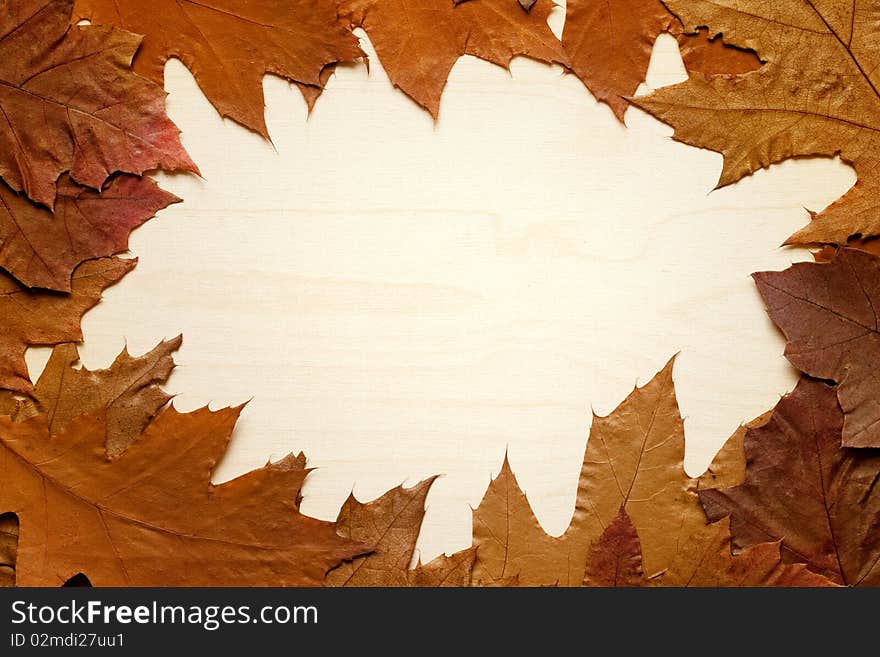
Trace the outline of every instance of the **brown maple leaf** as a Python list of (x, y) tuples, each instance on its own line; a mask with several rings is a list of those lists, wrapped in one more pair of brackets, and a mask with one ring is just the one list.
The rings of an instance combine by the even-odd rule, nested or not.
[(569, 533), (594, 537), (612, 522), (623, 506), (641, 537), (645, 573), (650, 577), (666, 568), (680, 543), (705, 522), (696, 495), (696, 482), (687, 475), (683, 466), (685, 444), (683, 423), (678, 407), (672, 375), (674, 358), (644, 387), (636, 389), (607, 417), (594, 416), (580, 477), (574, 515)]
[(625, 97), (632, 96), (645, 78), (656, 39), (660, 34), (667, 32), (675, 35), (679, 42), (684, 63), (688, 72), (739, 74), (760, 68), (761, 63), (753, 52), (729, 47), (719, 38), (710, 40), (705, 30), (685, 35), (680, 23), (666, 8), (660, 0), (612, 0), (605, 2), (590, 0), (569, 0), (566, 5), (566, 16), (562, 40), (572, 70), (598, 100), (609, 105), (618, 120), (622, 121), (629, 104)]
[(506, 460), (498, 477), (491, 482), (481, 503), (474, 511), (474, 544), (477, 548), (474, 582), (486, 584), (514, 576), (525, 586), (557, 585), (578, 587), (584, 580), (588, 551), (624, 507), (642, 538), (645, 573), (651, 576), (665, 569), (676, 552), (678, 544), (706, 522), (696, 495), (697, 482), (684, 472), (684, 428), (678, 409), (672, 377), (673, 359), (648, 384), (635, 390), (607, 417), (594, 416), (579, 480), (573, 519), (565, 533), (559, 537), (548, 536), (542, 529)]
[[(159, 387), (166, 382), (175, 366), (172, 355), (182, 344), (182, 335), (172, 340), (163, 342), (147, 354), (133, 359), (125, 348), (108, 369), (91, 371), (73, 366), (80, 360), (75, 344), (69, 343), (55, 347), (34, 389), (31, 398), (21, 401), (15, 411), (14, 419), (19, 420), (42, 415), (46, 418), (51, 436), (62, 432), (77, 416), (103, 410), (106, 416), (106, 452), (111, 457), (119, 455), (140, 436), (157, 413), (172, 397)], [(300, 467), (305, 467), (304, 457)]]
[(463, 587), (470, 586), (475, 553), (474, 547), (448, 555), (441, 555), (425, 565), (420, 563), (408, 573), (408, 585), (412, 587)]
[(783, 563), (778, 542), (759, 543), (742, 551), (736, 555), (731, 554), (731, 537), (729, 519), (725, 518), (700, 529), (681, 545), (678, 553), (668, 569), (655, 581), (655, 585), (671, 587), (831, 587), (836, 585), (825, 577), (810, 571), (803, 563)]
[(138, 174), (153, 168), (198, 171), (179, 143), (179, 131), (165, 114), (163, 89), (130, 71), (131, 59), (140, 44), (140, 37), (114, 28), (70, 26), (73, 0), (8, 0), (0, 8), (0, 109), (4, 118), (0, 126), (0, 175), (15, 191), (22, 191), (39, 203), (52, 208), (56, 197), (56, 180), (67, 170), (76, 182), (99, 190), (110, 174), (120, 171)]
[(12, 513), (1, 513), (0, 518), (0, 587), (10, 587), (15, 586), (15, 567), (19, 536), (19, 526), (17, 516)]
[(21, 527), (16, 566), (17, 586), (54, 586), (81, 572), (94, 586), (319, 586), (330, 568), (365, 551), (366, 547), (337, 535), (335, 525), (301, 515), (298, 510), (299, 491), (308, 472), (293, 455), (220, 485), (211, 484), (211, 474), (225, 451), (242, 407), (180, 413), (171, 407), (161, 412), (134, 443), (113, 459), (105, 454), (109, 420), (105, 409), (78, 416), (53, 437), (48, 416), (42, 414), (19, 422), (0, 416), (0, 466), (5, 484), (0, 491), (0, 508), (16, 513)]
[(0, 337), (0, 390), (4, 389), (27, 394), (31, 392), (32, 388), (24, 358), (25, 351), (30, 346), (48, 346), (82, 339), (80, 321), (84, 313), (98, 303), (104, 289), (114, 284), (135, 267), (136, 259), (103, 258), (84, 262), (73, 273), (71, 291), (69, 295), (27, 289), (6, 275), (0, 274), (0, 314), (3, 318), (4, 330)]
[(379, 59), (393, 84), (437, 118), (441, 95), (449, 74), (457, 60), (464, 55), (471, 55), (506, 68), (514, 56), (523, 55), (541, 61), (566, 65), (567, 59), (561, 44), (548, 27), (547, 18), (554, 5), (551, 0), (537, 0), (530, 12), (525, 12), (511, 0), (473, 0), (456, 5), (442, 0), (342, 0), (340, 14), (347, 16), (354, 27), (362, 27), (368, 34)]
[(346, 23), (338, 18), (335, 0), (251, 0), (245, 3), (234, 0), (154, 0), (147, 4), (141, 0), (76, 0), (75, 16), (100, 24), (112, 24), (145, 36), (134, 62), (134, 70), (159, 84), (163, 82), (165, 61), (177, 57), (189, 68), (206, 97), (222, 116), (228, 117), (268, 138), (264, 115), (263, 77), (267, 74), (278, 75), (298, 85), (311, 105), (326, 82), (334, 63), (355, 60), (363, 56), (357, 40)]
[(129, 233), (154, 216), (156, 212), (181, 199), (162, 190), (150, 179), (127, 175), (115, 176), (100, 193), (75, 184), (67, 174), (58, 180), (54, 214), (0, 183), (0, 265), (26, 286), (70, 292), (72, 270), (85, 260), (111, 255), (127, 250)]
[(622, 507), (617, 517), (606, 527), (598, 541), (592, 547), (588, 555), (584, 586), (595, 587), (639, 587), (647, 584), (642, 567), (642, 553), (638, 534), (625, 510)]
[(326, 584), (330, 586), (407, 586), (411, 563), (425, 511), (425, 499), (436, 477), (430, 477), (410, 488), (399, 486), (370, 503), (359, 502), (352, 493), (344, 503), (337, 518), (338, 533), (341, 537), (373, 546), (371, 553), (342, 564), (327, 574)]
[(781, 558), (788, 563), (806, 563), (810, 569), (837, 583), (851, 586), (880, 584), (880, 490), (876, 485), (880, 472), (880, 450), (846, 448), (841, 446), (843, 416), (833, 388), (819, 381), (802, 378), (795, 390), (780, 401), (767, 424), (747, 431), (744, 444), (747, 466), (745, 480), (740, 485), (730, 488), (700, 491), (700, 497), (710, 522), (729, 515), (734, 547), (741, 550), (760, 543), (781, 541)]
[(880, 51), (873, 45), (880, 35), (869, 2), (846, 0), (829, 0), (820, 4), (804, 0), (788, 0), (778, 3), (744, 0), (736, 3), (683, 0), (670, 0), (666, 3), (688, 29), (707, 25), (712, 34), (723, 33), (727, 42), (755, 50), (766, 65), (759, 71), (740, 76), (707, 78), (695, 75), (684, 83), (663, 89), (632, 102), (675, 128), (675, 140), (723, 153), (725, 162), (718, 186), (729, 185), (756, 170), (795, 156), (838, 156), (855, 168), (860, 181), (841, 199), (830, 206), (789, 239), (788, 243), (830, 242), (844, 244), (852, 234), (871, 235), (880, 232), (880, 178), (877, 174), (880, 158), (876, 155), (880, 125)]
[[(512, 470), (506, 454), (500, 472), (490, 483), (478, 507), (473, 510), (473, 542), (476, 552), (473, 570), (473, 583), (477, 586), (536, 586), (555, 585), (562, 582), (569, 584), (568, 567), (569, 556), (565, 551), (562, 539), (548, 535), (538, 521)], [(575, 563), (570, 569), (576, 571), (579, 564)]]
[(810, 376), (836, 381), (838, 398), (845, 414), (843, 445), (853, 447), (880, 447), (880, 379), (876, 376), (880, 359), (880, 327), (877, 310), (880, 306), (880, 258), (860, 250), (840, 249), (834, 260), (828, 264), (799, 263), (782, 272), (765, 272), (754, 274), (754, 278), (772, 319), (786, 336), (785, 355), (793, 365)]

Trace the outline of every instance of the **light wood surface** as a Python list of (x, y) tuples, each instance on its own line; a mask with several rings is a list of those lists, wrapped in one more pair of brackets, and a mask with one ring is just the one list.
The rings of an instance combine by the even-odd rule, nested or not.
[[(520, 58), (510, 72), (464, 57), (452, 72), (437, 123), (391, 85), (374, 55), (369, 75), (363, 66), (339, 69), (309, 120), (298, 90), (277, 78), (266, 78), (267, 117), (274, 145), (217, 116), (185, 68), (175, 60), (166, 67), (169, 111), (205, 177), (159, 176), (162, 185), (185, 199), (136, 232), (130, 248), (141, 264), (85, 321), (84, 365), (105, 367), (126, 342), (134, 354), (182, 331), (185, 342), (169, 387), (182, 410), (251, 400), (215, 480), (221, 481), (292, 451), (304, 450), (316, 470), (306, 485), (304, 511), (331, 519), (350, 490), (367, 500), (396, 485), (443, 472), (430, 495), (420, 548), (423, 559), (470, 545), (470, 505), (476, 505), (506, 452), (544, 527), (555, 534), (567, 526), (592, 412), (609, 413), (638, 382), (644, 383), (678, 351), (675, 379), (687, 433), (689, 472), (697, 474), (736, 426), (768, 409), (796, 380), (782, 354), (783, 340), (767, 319), (749, 274), (809, 258), (809, 253), (777, 248), (790, 233), (855, 182), (852, 171), (835, 160), (801, 160), (774, 167), (732, 187), (712, 192), (721, 167), (721, 156), (673, 143), (670, 130), (637, 110), (629, 110), (626, 129), (572, 75)], [(647, 83), (658, 86), (684, 79), (674, 40), (660, 37)], [(47, 357), (46, 350), (28, 352), (34, 377)]]

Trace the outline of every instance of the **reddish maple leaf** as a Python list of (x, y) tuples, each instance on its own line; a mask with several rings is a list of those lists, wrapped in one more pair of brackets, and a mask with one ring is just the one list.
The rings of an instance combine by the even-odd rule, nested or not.
[(65, 292), (71, 291), (71, 276), (75, 267), (86, 260), (112, 255), (127, 250), (129, 233), (154, 216), (156, 212), (180, 199), (162, 190), (150, 179), (127, 175), (114, 176), (101, 193), (76, 185), (67, 174), (59, 179), (54, 214), (0, 183), (0, 264), (24, 285)]
[(591, 548), (588, 557), (584, 585), (598, 587), (634, 587), (645, 586), (647, 582), (644, 576), (642, 565), (642, 552), (638, 534), (624, 508), (621, 508), (620, 512), (605, 529), (599, 539)]
[(198, 171), (179, 143), (179, 131), (165, 114), (163, 89), (130, 71), (130, 62), (141, 41), (138, 36), (110, 27), (70, 27), (73, 0), (8, 0), (0, 6), (0, 110), (0, 175), (15, 191), (23, 191), (38, 203), (53, 207), (56, 195), (56, 179), (67, 170), (75, 181), (96, 189), (116, 170), (137, 174), (153, 168)]

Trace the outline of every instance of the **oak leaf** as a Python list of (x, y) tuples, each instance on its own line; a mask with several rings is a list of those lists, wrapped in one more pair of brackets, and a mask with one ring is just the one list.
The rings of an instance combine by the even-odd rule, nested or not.
[(67, 170), (75, 181), (98, 190), (112, 173), (120, 171), (136, 174), (155, 168), (198, 171), (179, 143), (179, 131), (165, 114), (163, 89), (130, 71), (130, 62), (141, 41), (138, 36), (110, 27), (70, 26), (73, 0), (7, 0), (0, 8), (0, 105), (4, 120), (0, 124), (0, 175), (12, 188), (51, 208), (56, 199), (56, 180)]
[(731, 488), (700, 491), (700, 498), (710, 522), (729, 515), (734, 548), (742, 550), (761, 543), (780, 541), (782, 560), (787, 563), (805, 563), (809, 569), (841, 585), (880, 585), (880, 490), (876, 485), (880, 472), (880, 451), (841, 447), (843, 416), (833, 388), (819, 381), (802, 378), (795, 390), (779, 401), (768, 424), (747, 431), (744, 444), (747, 466), (744, 483)]
[(0, 508), (14, 512), (21, 523), (15, 579), (18, 586), (54, 586), (81, 572), (94, 586), (319, 586), (330, 568), (365, 551), (366, 547), (338, 536), (334, 524), (302, 516), (297, 509), (299, 492), (308, 472), (297, 458), (291, 456), (220, 485), (211, 484), (212, 472), (225, 451), (242, 407), (179, 413), (173, 406), (161, 412), (138, 439), (117, 457), (109, 458), (104, 450), (109, 426), (105, 409), (79, 416), (53, 437), (48, 417), (42, 414), (19, 422), (0, 416), (0, 469), (4, 474), (4, 485), (0, 491)]
[(0, 265), (26, 286), (69, 292), (71, 288), (71, 275), (74, 268), (85, 260), (112, 255), (127, 250), (129, 233), (154, 216), (157, 212), (180, 199), (160, 189), (151, 179), (127, 175), (115, 176), (100, 193), (75, 184), (67, 174), (58, 180), (54, 213), (31, 202), (26, 198), (0, 183)]
[(860, 181), (843, 197), (814, 217), (813, 221), (789, 238), (788, 243), (829, 242), (843, 244), (856, 233), (865, 236), (880, 233), (880, 158), (877, 147), (880, 128), (880, 51), (875, 44), (880, 33), (873, 15), (877, 8), (862, 0), (830, 0), (820, 3), (798, 0), (775, 3), (752, 0), (729, 2), (702, 0), (669, 0), (666, 4), (688, 30), (707, 25), (711, 34), (722, 33), (729, 43), (755, 50), (765, 65), (761, 70), (740, 76), (692, 77), (687, 81), (632, 101), (675, 129), (675, 140), (723, 153), (725, 162), (718, 186), (730, 184), (757, 170), (796, 156), (837, 156), (854, 167)]
[(584, 586), (597, 587), (639, 587), (648, 584), (643, 572), (641, 546), (638, 533), (622, 507), (617, 517), (606, 527), (598, 541), (594, 544), (589, 552), (584, 582)]
[(181, 345), (183, 337), (179, 336), (173, 340), (162, 342), (147, 354), (133, 359), (125, 348), (108, 369), (91, 371), (73, 366), (80, 360), (75, 344), (69, 343), (55, 347), (29, 399), (20, 402), (14, 416), (17, 421), (43, 414), (48, 422), (50, 436), (62, 432), (77, 416), (102, 410), (106, 413), (106, 449), (108, 456), (113, 457), (121, 453), (140, 436), (157, 413), (172, 397), (159, 387), (166, 382), (175, 366), (172, 355)]
[(372, 547), (371, 553), (342, 564), (327, 574), (326, 584), (330, 586), (356, 586), (360, 587), (391, 586), (407, 586), (411, 563), (425, 511), (425, 499), (436, 477), (430, 477), (410, 488), (398, 487), (389, 491), (376, 500), (366, 503), (359, 502), (352, 493), (341, 508), (336, 522), (340, 536)]
[(833, 261), (826, 264), (798, 263), (783, 272), (761, 272), (753, 275), (771, 318), (786, 336), (785, 355), (793, 365), (808, 375), (837, 382), (837, 395), (844, 413), (843, 444), (850, 447), (880, 447), (880, 379), (876, 378), (880, 362), (880, 326), (878, 316), (880, 305), (880, 258), (864, 251), (844, 248), (840, 249)]
[(418, 563), (416, 567), (408, 573), (408, 585), (412, 587), (463, 587), (470, 586), (475, 555), (475, 548), (471, 548), (449, 555), (441, 555), (426, 564)]
[(472, 0), (455, 5), (449, 0), (341, 0), (340, 13), (348, 18), (354, 27), (362, 27), (368, 34), (379, 59), (393, 84), (437, 118), (441, 95), (449, 74), (457, 60), (464, 55), (471, 55), (506, 68), (514, 56), (523, 55), (541, 61), (566, 65), (567, 59), (560, 42), (548, 27), (547, 18), (554, 5), (551, 0), (538, 0), (527, 14), (513, 0)]
[(268, 138), (264, 115), (263, 77), (267, 74), (277, 75), (297, 84), (311, 106), (326, 82), (334, 63), (359, 59), (363, 54), (348, 25), (338, 17), (335, 0), (251, 0), (245, 3), (234, 0), (153, 0), (147, 4), (140, 0), (76, 0), (75, 16), (99, 24), (113, 24), (145, 37), (134, 61), (134, 70), (158, 84), (163, 84), (165, 62), (171, 58), (179, 58), (190, 70), (207, 98), (222, 116), (228, 117)]
[(117, 282), (135, 267), (136, 259), (103, 258), (84, 262), (73, 273), (71, 291), (69, 295), (27, 289), (9, 277), (0, 273), (0, 314), (4, 319), (4, 329), (0, 337), (0, 388), (26, 394), (33, 391), (24, 357), (25, 351), (30, 346), (48, 346), (82, 339), (80, 321), (84, 313), (98, 303), (104, 290)]
[(566, 15), (562, 40), (572, 70), (598, 100), (608, 105), (620, 122), (629, 104), (626, 98), (633, 95), (646, 76), (655, 41), (660, 34), (666, 32), (677, 35), (686, 69), (691, 72), (738, 74), (760, 68), (761, 64), (754, 53), (726, 46), (720, 38), (711, 40), (704, 31), (691, 35), (685, 34), (680, 23), (666, 8), (660, 0), (612, 0), (605, 2), (590, 0), (569, 0), (566, 4)]

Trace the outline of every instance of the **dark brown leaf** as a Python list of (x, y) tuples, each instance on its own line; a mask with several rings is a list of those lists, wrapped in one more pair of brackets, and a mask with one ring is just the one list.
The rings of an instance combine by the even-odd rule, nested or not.
[(617, 516), (606, 528), (599, 539), (592, 547), (588, 556), (584, 586), (595, 587), (639, 587), (647, 584), (642, 567), (642, 553), (638, 533), (622, 507)]
[(764, 272), (753, 275), (771, 318), (784, 333), (787, 341), (785, 355), (793, 365), (808, 375), (838, 382), (837, 394), (845, 415), (842, 444), (852, 447), (880, 447), (880, 325), (877, 318), (880, 305), (880, 258), (861, 250), (841, 249), (834, 260), (828, 264), (799, 263), (782, 272)]
[(876, 485), (880, 475), (880, 450), (841, 448), (843, 417), (833, 387), (804, 377), (796, 389), (780, 401), (767, 425), (747, 431), (744, 446), (747, 462), (745, 482), (732, 488), (700, 491), (700, 499), (711, 522), (729, 515), (734, 547), (741, 550), (760, 543), (780, 541), (783, 562), (804, 563), (812, 570), (837, 583), (855, 586), (880, 584), (880, 489)]

